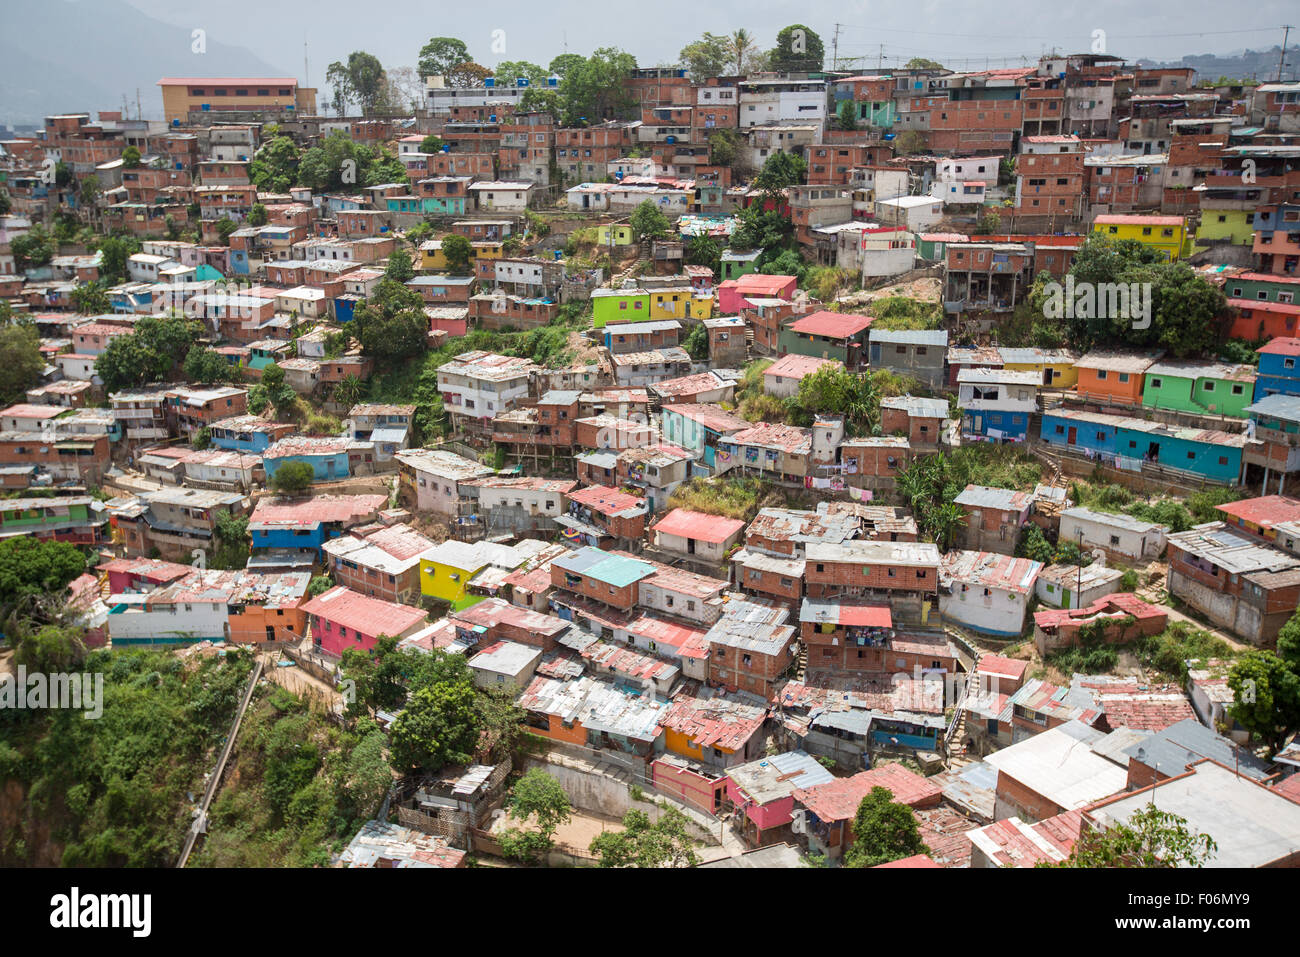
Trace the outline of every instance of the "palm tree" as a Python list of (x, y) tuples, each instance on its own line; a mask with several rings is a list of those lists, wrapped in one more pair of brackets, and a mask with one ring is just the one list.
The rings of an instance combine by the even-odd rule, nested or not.
[(342, 406), (353, 407), (360, 401), (363, 391), (363, 384), (357, 376), (350, 374), (336, 384), (333, 397), (335, 402)]
[(730, 52), (735, 59), (737, 75), (744, 73), (743, 67), (745, 59), (749, 57), (756, 48), (756, 44), (753, 38), (744, 28), (735, 31), (729, 39)]
[(941, 551), (947, 552), (951, 546), (952, 539), (956, 530), (965, 524), (965, 513), (960, 507), (951, 502), (938, 504), (927, 511), (926, 517), (930, 533), (940, 547)]

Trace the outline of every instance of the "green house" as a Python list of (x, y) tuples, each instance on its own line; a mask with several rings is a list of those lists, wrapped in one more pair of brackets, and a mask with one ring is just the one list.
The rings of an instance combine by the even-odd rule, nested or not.
[(1297, 294), (1300, 294), (1300, 277), (1292, 277), (1252, 272), (1229, 276), (1224, 283), (1223, 292), (1228, 298), (1242, 298), (1254, 301), (1293, 304), (1297, 303)]
[(1202, 206), (1200, 223), (1196, 231), (1194, 247), (1197, 252), (1207, 248), (1212, 244), (1224, 244), (1252, 246), (1254, 241), (1254, 211), (1206, 208)]
[(1202, 414), (1213, 414), (1245, 418), (1249, 416), (1245, 409), (1252, 403), (1256, 373), (1252, 366), (1193, 360), (1168, 360), (1155, 363), (1146, 372), (1141, 400), (1146, 407)]
[(757, 262), (762, 250), (743, 252), (727, 250), (720, 255), (721, 281), (734, 280), (744, 275), (758, 272)]

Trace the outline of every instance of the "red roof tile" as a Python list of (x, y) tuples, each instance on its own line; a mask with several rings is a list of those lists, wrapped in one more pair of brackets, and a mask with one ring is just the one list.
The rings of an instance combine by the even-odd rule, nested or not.
[(744, 521), (680, 508), (675, 508), (652, 527), (654, 531), (713, 544), (721, 544), (744, 529), (745, 525)]
[(884, 787), (891, 791), (895, 801), (914, 808), (932, 806), (938, 803), (942, 792), (940, 788), (925, 778), (897, 764), (888, 764), (806, 789), (795, 789), (794, 799), (826, 822), (849, 820), (854, 817), (862, 800), (876, 786)]
[(834, 338), (846, 338), (856, 334), (869, 327), (874, 321), (874, 317), (837, 313), (826, 311), (818, 311), (795, 321), (788, 328), (795, 332), (807, 335), (818, 335)]

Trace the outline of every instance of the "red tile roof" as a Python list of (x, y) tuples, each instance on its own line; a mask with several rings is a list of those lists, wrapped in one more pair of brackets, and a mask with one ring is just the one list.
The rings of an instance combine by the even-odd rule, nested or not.
[(1180, 226), (1185, 225), (1184, 217), (1174, 216), (1119, 214), (1106, 214), (1095, 217), (1094, 223), (1119, 225), (1130, 224), (1160, 226)]
[(1257, 350), (1257, 354), (1300, 355), (1300, 338), (1292, 338), (1280, 337), (1272, 340), (1265, 346)]
[(721, 544), (744, 529), (745, 521), (679, 508), (675, 508), (652, 527), (654, 531), (713, 544)]
[(937, 805), (942, 792), (940, 788), (925, 778), (897, 764), (888, 764), (806, 789), (795, 789), (794, 799), (825, 822), (852, 820), (861, 802), (875, 786), (885, 787), (893, 794), (895, 802), (914, 808)]
[(980, 657), (976, 669), (977, 673), (1009, 677), (1015, 679), (1022, 678), (1028, 668), (1029, 662), (1024, 660), (1008, 658), (1003, 656), (991, 654), (986, 654)]
[(307, 602), (302, 608), (307, 613), (355, 630), (365, 635), (376, 636), (383, 635), (398, 636), (426, 619), (426, 613), (419, 609), (360, 594), (343, 586), (336, 586)]
[(738, 293), (745, 295), (757, 295), (763, 297), (776, 297), (784, 287), (797, 278), (793, 276), (773, 275), (757, 273), (751, 273), (738, 277), (735, 281), (735, 287)]
[(642, 506), (644, 502), (643, 498), (606, 486), (590, 486), (568, 492), (567, 498), (572, 501), (605, 515), (611, 515)]
[(834, 338), (847, 338), (858, 333), (867, 328), (874, 322), (874, 317), (836, 313), (822, 310), (808, 315), (792, 323), (788, 328), (795, 332), (810, 335), (818, 335)]
[(1282, 495), (1269, 495), (1218, 505), (1217, 510), (1233, 518), (1267, 529), (1271, 528), (1280, 522), (1292, 522), (1300, 520), (1300, 499)]
[(876, 866), (876, 869), (885, 868), (926, 868), (937, 869), (941, 866), (926, 854), (918, 854), (910, 857), (904, 858)]

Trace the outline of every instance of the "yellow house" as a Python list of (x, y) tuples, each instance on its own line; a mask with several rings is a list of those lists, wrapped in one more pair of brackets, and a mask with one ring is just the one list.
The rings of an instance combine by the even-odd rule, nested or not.
[(421, 594), (460, 607), (479, 598), (467, 592), (467, 585), (479, 572), (492, 565), (512, 570), (527, 560), (527, 553), (502, 544), (482, 541), (474, 543), (447, 540), (425, 552), (420, 559)]
[(631, 226), (627, 224), (617, 223), (599, 226), (597, 230), (597, 241), (599, 245), (607, 247), (611, 244), (611, 231), (613, 234), (613, 246), (629, 246), (633, 244), (634, 238)]
[(1098, 216), (1094, 222), (1093, 231), (1112, 240), (1131, 239), (1158, 251), (1171, 261), (1177, 261), (1183, 254), (1188, 235), (1184, 217), (1174, 216), (1109, 214)]
[(707, 319), (712, 317), (713, 301), (712, 296), (701, 296), (691, 287), (648, 287), (644, 291), (648, 296), (648, 319), (677, 319), (688, 318)]
[[(445, 255), (442, 251), (442, 240), (430, 240), (420, 244), (419, 257), (416, 267), (421, 270), (438, 271), (446, 271), (448, 267)], [(503, 243), (493, 241), (480, 241), (471, 243), (472, 253), (471, 259), (500, 259), (503, 255)]]
[(1075, 366), (1078, 356), (1067, 350), (1053, 350), (1033, 348), (1001, 348), (1000, 352), (1006, 371), (1027, 371), (1036, 373), (1043, 388), (1060, 389), (1069, 389), (1074, 387), (1078, 380), (1078, 372)]

